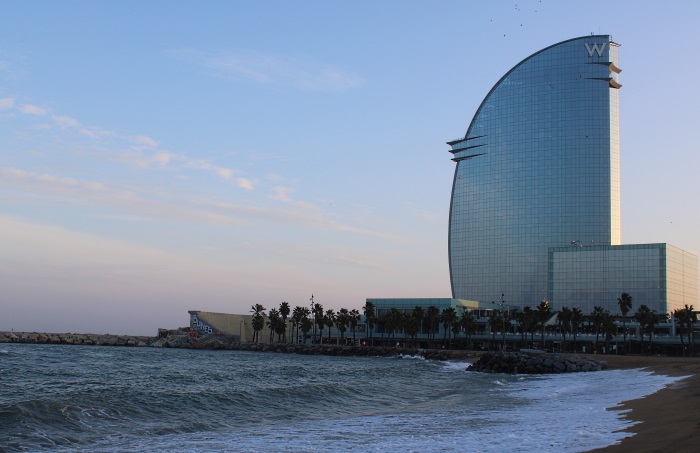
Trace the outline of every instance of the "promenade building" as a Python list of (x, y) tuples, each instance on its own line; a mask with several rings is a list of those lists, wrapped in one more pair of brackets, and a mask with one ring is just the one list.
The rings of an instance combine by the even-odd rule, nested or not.
[(698, 301), (698, 261), (696, 255), (665, 244), (621, 245), (620, 186), (619, 76), (618, 45), (607, 35), (591, 35), (564, 41), (541, 50), (524, 59), (505, 74), (486, 95), (462, 138), (448, 142), (455, 166), (450, 209), (448, 243), (452, 298), (482, 301), (504, 301), (511, 306), (534, 306), (547, 299), (556, 311), (563, 306), (580, 308), (587, 313), (596, 305), (617, 312), (616, 301), (622, 291), (631, 293), (637, 306), (642, 303), (661, 313)]

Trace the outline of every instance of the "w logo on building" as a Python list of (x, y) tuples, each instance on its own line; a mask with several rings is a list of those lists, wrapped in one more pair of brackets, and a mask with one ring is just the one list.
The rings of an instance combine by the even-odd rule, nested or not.
[(607, 43), (603, 43), (601, 44), (595, 43), (592, 45), (588, 44), (590, 43), (585, 43), (585, 46), (588, 52), (589, 57), (593, 57), (593, 53), (597, 53), (599, 57), (602, 57), (602, 54), (604, 51)]

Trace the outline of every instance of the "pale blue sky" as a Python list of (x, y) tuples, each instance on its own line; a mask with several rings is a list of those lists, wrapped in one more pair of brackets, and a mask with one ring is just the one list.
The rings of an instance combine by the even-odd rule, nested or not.
[(454, 162), (445, 142), (463, 135), (479, 103), (502, 74), (535, 51), (568, 38), (607, 32), (620, 44), (623, 243), (666, 242), (700, 254), (698, 119), (698, 60), (700, 7), (694, 2), (560, 2), (534, 0), (512, 2), (311, 1), (189, 2), (0, 1), (0, 329), (154, 334), (157, 328), (188, 324), (187, 309), (247, 313), (252, 303), (306, 305), (311, 294), (327, 308), (360, 308), (366, 297), (450, 297), (446, 227)]

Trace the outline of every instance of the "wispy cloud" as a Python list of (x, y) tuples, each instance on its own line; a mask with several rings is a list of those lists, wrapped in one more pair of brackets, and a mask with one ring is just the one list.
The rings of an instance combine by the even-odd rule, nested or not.
[[(41, 117), (51, 114), (50, 118), (54, 126), (59, 130), (73, 131), (91, 139), (101, 141), (109, 139), (104, 145), (108, 146), (112, 150), (98, 154), (103, 158), (142, 168), (149, 168), (154, 166), (160, 168), (173, 167), (179, 164), (179, 169), (186, 168), (207, 171), (247, 191), (253, 190), (255, 186), (255, 180), (238, 175), (239, 171), (229, 168), (216, 165), (204, 159), (193, 159), (181, 154), (177, 154), (161, 149), (157, 140), (147, 135), (138, 135), (124, 136), (115, 132), (91, 126), (85, 126), (76, 118), (69, 116), (52, 113), (49, 109), (33, 104), (27, 104), (20, 105), (17, 110), (27, 115)], [(0, 103), (0, 111), (15, 109), (15, 100), (11, 98), (1, 98)], [(48, 128), (48, 124), (41, 127)]]
[(35, 105), (29, 104), (25, 104), (20, 107), (20, 111), (25, 114), (31, 115), (42, 116), (47, 114), (48, 112), (47, 110), (41, 107)]
[(59, 177), (47, 174), (41, 174), (29, 172), (14, 168), (0, 168), (0, 174), (2, 181), (0, 185), (11, 186), (17, 188), (34, 190), (39, 186), (55, 190), (61, 189), (80, 190), (86, 189), (91, 191), (100, 190), (104, 190), (104, 186), (101, 183), (80, 181), (72, 178)]
[(0, 186), (21, 191), (30, 196), (51, 199), (59, 196), (62, 202), (85, 206), (87, 204), (129, 215), (137, 215), (144, 218), (182, 222), (192, 222), (208, 224), (236, 224), (255, 225), (266, 223), (294, 225), (309, 229), (319, 229), (353, 233), (377, 238), (393, 242), (404, 243), (406, 239), (392, 235), (346, 224), (330, 218), (319, 208), (311, 203), (295, 200), (289, 197), (289, 189), (278, 188), (270, 198), (283, 203), (284, 207), (274, 206), (253, 206), (219, 201), (208, 199), (187, 197), (167, 191), (155, 194), (152, 187), (139, 187), (131, 185), (127, 187), (110, 186), (98, 182), (27, 171), (16, 168), (5, 167), (0, 169)]
[(3, 110), (9, 110), (13, 108), (14, 106), (14, 99), (12, 98), (0, 98), (0, 111)]
[(129, 137), (129, 141), (135, 145), (139, 147), (150, 148), (158, 148), (158, 142), (154, 139), (150, 137), (143, 135), (138, 136), (133, 136)]
[(320, 207), (312, 203), (294, 199), (289, 195), (292, 191), (290, 188), (278, 186), (272, 189), (272, 193), (269, 198), (283, 203), (296, 209), (285, 211), (285, 216), (301, 222), (305, 224), (311, 224), (326, 229), (348, 232), (375, 237), (382, 239), (394, 241), (403, 242), (404, 240), (396, 236), (363, 228), (348, 225), (326, 217)]
[(76, 128), (80, 126), (79, 122), (75, 119), (67, 116), (54, 115), (52, 118), (56, 125), (60, 127), (72, 128)]
[(334, 66), (305, 59), (268, 54), (252, 51), (227, 52), (218, 54), (209, 54), (193, 49), (185, 49), (171, 53), (176, 57), (202, 67), (220, 77), (238, 79), (246, 79), (265, 84), (290, 86), (307, 91), (345, 91), (362, 86), (367, 82), (359, 75)]

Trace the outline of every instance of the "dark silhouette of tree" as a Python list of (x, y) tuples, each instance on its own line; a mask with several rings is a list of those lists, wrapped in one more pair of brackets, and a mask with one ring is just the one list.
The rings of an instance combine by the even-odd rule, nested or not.
[(447, 339), (447, 347), (450, 348), (451, 346), (450, 341), (450, 334), (452, 326), (457, 323), (458, 317), (456, 311), (453, 307), (446, 307), (442, 312), (440, 317), (444, 330), (443, 341), (444, 344)]
[[(313, 306), (312, 314), (314, 321), (315, 325), (318, 329), (318, 343), (321, 344), (321, 340), (324, 323), (324, 313), (322, 304), (315, 303)], [(314, 335), (316, 333), (314, 329)]]
[(638, 322), (640, 329), (641, 346), (640, 347), (643, 352), (644, 348), (644, 335), (648, 324), (651, 311), (646, 305), (642, 304), (638, 308), (636, 312), (634, 313), (633, 318)]
[(323, 322), (328, 328), (328, 340), (330, 343), (331, 335), (331, 329), (335, 323), (336, 319), (336, 317), (333, 309), (327, 309), (323, 318)]
[(684, 357), (686, 349), (684, 343), (685, 319), (685, 314), (684, 309), (680, 308), (673, 311), (674, 325), (675, 323), (679, 330), (679, 334)]
[[(313, 326), (313, 322), (310, 318), (308, 314), (300, 320), (299, 324), (299, 328), (301, 329), (303, 336), (303, 342), (305, 343), (308, 336), (309, 330), (310, 332)], [(310, 314), (310, 311), (307, 307), (306, 309)]]
[(292, 328), (295, 329), (295, 339), (294, 343), (298, 343), (299, 332), (301, 321), (304, 317), (308, 317), (310, 313), (309, 308), (305, 307), (296, 306), (292, 312), (292, 317), (291, 315), (292, 323)]
[(354, 309), (350, 311), (350, 319), (349, 317), (350, 329), (352, 330), (353, 336), (353, 345), (357, 344), (356, 343), (356, 332), (360, 319), (360, 314), (358, 310)]
[(495, 344), (495, 336), (498, 329), (502, 328), (503, 321), (499, 310), (492, 310), (489, 314), (488, 321), (489, 325), (492, 335), (492, 343)]
[(590, 315), (590, 318), (596, 335), (595, 344), (595, 350), (598, 351), (598, 343), (599, 335), (601, 332), (604, 319), (605, 311), (602, 307), (598, 306), (594, 306), (594, 308)]
[(251, 313), (253, 313), (252, 320), (252, 326), (254, 331), (253, 342), (255, 343), (259, 342), (259, 333), (264, 327), (265, 322), (264, 318), (265, 314), (265, 308), (260, 304), (256, 304), (251, 307)]
[(536, 330), (538, 322), (537, 321), (537, 315), (535, 311), (529, 306), (525, 306), (522, 310), (522, 325), (521, 329), (530, 334), (530, 341), (534, 343), (534, 333)]
[(573, 336), (573, 342), (575, 347), (577, 335), (582, 324), (585, 318), (581, 309), (576, 307), (571, 310), (571, 332)]
[(476, 327), (477, 325), (476, 320), (472, 311), (465, 308), (460, 319), (460, 323), (461, 327), (467, 338), (468, 348), (471, 344), (471, 337), (476, 331)]
[(341, 308), (338, 313), (336, 317), (336, 327), (340, 334), (340, 343), (343, 344), (344, 336), (345, 332), (347, 328), (350, 323), (350, 311), (344, 308)]
[(609, 313), (610, 312), (605, 311), (603, 315), (602, 328), (605, 340), (605, 344), (606, 354), (609, 350), (609, 342), (617, 333), (617, 326), (614, 319), (614, 316)]
[(420, 331), (420, 320), (415, 315), (415, 310), (409, 313), (405, 313), (403, 317), (403, 328), (404, 332), (408, 337), (412, 339), (415, 347), (417, 340), (417, 336)]
[(617, 301), (622, 315), (623, 321), (623, 344), (625, 352), (627, 352), (627, 341), (626, 318), (628, 313), (632, 307), (632, 296), (625, 292), (623, 292)]
[(402, 312), (395, 307), (393, 307), (385, 313), (383, 319), (384, 329), (388, 334), (390, 339), (395, 338), (396, 331), (401, 329), (402, 319), (403, 321), (403, 316)]
[(290, 306), (288, 302), (285, 301), (280, 304), (279, 313), (282, 319), (284, 332), (283, 333), (284, 343), (288, 342), (287, 341), (286, 331), (287, 329), (287, 318), (289, 317), (290, 313)]
[(434, 336), (438, 329), (438, 321), (440, 316), (440, 312), (438, 308), (432, 305), (427, 308), (426, 313), (426, 319), (428, 323), (428, 339), (434, 339)]
[[(273, 343), (274, 334), (277, 333), (278, 335), (281, 330), (280, 326), (281, 318), (278, 310), (273, 308), (269, 311), (268, 316), (268, 320), (267, 324), (270, 330), (270, 334), (269, 343)], [(278, 337), (278, 343), (279, 341), (279, 335)]]
[(373, 345), (373, 330), (375, 326), (376, 316), (375, 308), (373, 303), (367, 300), (363, 308), (363, 313), (365, 317), (365, 322), (368, 333), (369, 340), (371, 345)]
[(686, 330), (690, 347), (691, 354), (694, 354), (694, 325), (697, 321), (697, 314), (695, 313), (693, 305), (686, 304), (683, 309), (685, 314), (686, 326)]
[(552, 317), (552, 311), (549, 305), (548, 301), (544, 300), (538, 304), (536, 313), (537, 315), (537, 320), (541, 327), (541, 333), (542, 349), (545, 349), (545, 340), (544, 338), (546, 326), (547, 321)]
[[(693, 305), (686, 304), (683, 308), (675, 309), (673, 313), (676, 322), (680, 328), (680, 337), (682, 345), (683, 345), (683, 335), (685, 333), (688, 339), (688, 346), (691, 354), (694, 354), (694, 343), (693, 326), (696, 321), (697, 323), (697, 314), (695, 313)], [(685, 347), (683, 346), (683, 347), (685, 352)]]
[(566, 334), (570, 330), (571, 320), (572, 315), (571, 310), (567, 307), (562, 307), (558, 314), (558, 319), (561, 333), (563, 341), (563, 345), (562, 349), (565, 350), (566, 348)]

